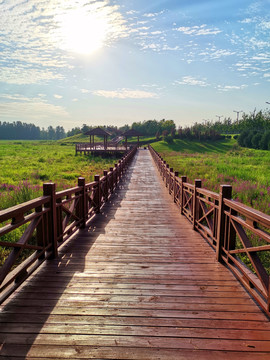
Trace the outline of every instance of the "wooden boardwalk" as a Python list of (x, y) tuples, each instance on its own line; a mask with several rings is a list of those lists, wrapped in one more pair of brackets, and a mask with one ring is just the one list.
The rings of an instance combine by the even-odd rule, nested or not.
[(229, 271), (215, 260), (215, 253), (179, 212), (166, 191), (155, 168), (148, 150), (139, 150), (126, 178), (117, 192), (89, 228), (82, 230), (61, 250), (59, 259), (46, 262), (36, 274), (29, 278), (23, 287), (2, 307), (0, 335), (0, 359), (51, 359), (131, 359), (135, 360), (158, 359), (182, 360), (187, 359), (246, 359), (270, 359), (270, 322)]

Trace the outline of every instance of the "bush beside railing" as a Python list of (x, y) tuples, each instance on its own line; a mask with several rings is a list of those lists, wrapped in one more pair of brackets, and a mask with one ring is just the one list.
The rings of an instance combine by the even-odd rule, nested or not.
[[(80, 177), (76, 187), (58, 192), (54, 183), (47, 183), (43, 184), (43, 196), (5, 210), (0, 211), (0, 246), (9, 254), (0, 270), (0, 304), (45, 260), (57, 257), (58, 253), (58, 248), (67, 240), (79, 229), (85, 227), (87, 222), (92, 219), (95, 214), (99, 213), (102, 207), (113, 193), (116, 187), (136, 152), (137, 148), (133, 147), (114, 167), (111, 167), (109, 171), (104, 170), (103, 176), (96, 175), (93, 182), (86, 184), (84, 178)], [(22, 234), (17, 241), (11, 242), (7, 235), (19, 229), (23, 229)]]
[(231, 200), (232, 188), (230, 185), (220, 185), (220, 194), (201, 188), (201, 180), (195, 180), (194, 184), (188, 184), (186, 176), (179, 177), (179, 173), (174, 171), (150, 145), (149, 149), (165, 184), (177, 205), (180, 209), (181, 214), (187, 217), (193, 226), (212, 247), (216, 252), (216, 257), (218, 261), (225, 263), (259, 304), (268, 315), (270, 315), (270, 283), (269, 279), (270, 263), (270, 216), (269, 216), (233, 200)]

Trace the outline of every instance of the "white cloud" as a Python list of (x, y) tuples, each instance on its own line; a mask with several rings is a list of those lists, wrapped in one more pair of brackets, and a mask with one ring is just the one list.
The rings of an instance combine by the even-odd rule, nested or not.
[(183, 27), (175, 28), (174, 30), (181, 32), (187, 35), (199, 36), (204, 35), (215, 35), (222, 32), (223, 31), (217, 28), (207, 28), (207, 26), (206, 24), (202, 24), (204, 25), (189, 27)]
[(204, 80), (206, 79), (201, 80), (194, 78), (196, 77), (188, 76), (184, 76), (181, 81), (178, 80), (173, 83), (175, 84), (186, 85), (195, 86), (206, 87), (210, 85)]
[(27, 84), (31, 84), (42, 83), (47, 82), (51, 80), (56, 80), (63, 79), (62, 75), (53, 70), (45, 69), (39, 69), (31, 68), (27, 67), (22, 64), (18, 64), (17, 66), (13, 67), (8, 66), (0, 68), (0, 77), (1, 81), (11, 84), (23, 85)]
[(246, 84), (241, 84), (243, 85), (237, 85), (239, 86), (233, 85), (228, 85), (224, 86), (220, 85), (217, 86), (218, 90), (221, 91), (227, 92), (231, 90), (242, 90), (248, 87), (247, 86)]
[(146, 13), (142, 16), (150, 18), (156, 17), (164, 13), (165, 11), (166, 10), (162, 10), (162, 11), (154, 13)]
[(54, 94), (54, 98), (58, 99), (62, 99), (64, 97), (62, 95)]
[(90, 93), (90, 90), (86, 89), (81, 89), (81, 92), (84, 93)]
[[(39, 98), (25, 98), (24, 96), (16, 95), (12, 97), (5, 96), (7, 101), (0, 101), (0, 117), (7, 119), (20, 119), (28, 121), (30, 120), (33, 121), (48, 119), (49, 120), (57, 118), (61, 119), (70, 117), (68, 113), (64, 108), (60, 106), (56, 106), (45, 101)], [(0, 97), (4, 98), (5, 94)]]
[(128, 99), (140, 99), (153, 98), (157, 98), (158, 94), (155, 93), (142, 90), (133, 90), (127, 89), (123, 88), (125, 89), (111, 90), (113, 91), (107, 90), (96, 90), (92, 92), (94, 95), (109, 98)]

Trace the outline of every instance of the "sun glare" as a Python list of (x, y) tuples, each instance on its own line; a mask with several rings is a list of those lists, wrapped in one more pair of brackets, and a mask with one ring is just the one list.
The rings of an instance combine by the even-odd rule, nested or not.
[(109, 23), (107, 17), (101, 12), (94, 11), (90, 13), (82, 9), (76, 9), (69, 13), (62, 16), (59, 20), (60, 32), (60, 37), (62, 42), (60, 45), (63, 49), (82, 54), (90, 54), (98, 50), (103, 47), (107, 35), (109, 31)]

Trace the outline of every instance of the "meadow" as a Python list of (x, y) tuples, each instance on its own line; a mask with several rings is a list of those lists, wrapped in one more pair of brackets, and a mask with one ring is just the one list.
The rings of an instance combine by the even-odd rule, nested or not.
[(58, 190), (69, 188), (77, 184), (77, 178), (81, 176), (85, 177), (86, 182), (91, 182), (96, 174), (102, 174), (104, 170), (114, 165), (119, 160), (116, 158), (109, 158), (93, 157), (82, 155), (75, 156), (75, 148), (73, 144), (66, 141), (0, 141), (0, 210), (7, 208), (39, 196), (42, 194), (42, 183), (50, 181), (55, 182)]
[(228, 184), (232, 185), (233, 191), (233, 198), (245, 204), (270, 215), (270, 151), (243, 148), (239, 147), (234, 139), (228, 139), (217, 141), (206, 141), (204, 142), (175, 139), (173, 143), (169, 144), (163, 141), (152, 144), (153, 148), (161, 154), (161, 155), (174, 170), (179, 172), (179, 176), (186, 175), (189, 182), (193, 183), (195, 179), (201, 179), (203, 187), (218, 193), (220, 184)]

